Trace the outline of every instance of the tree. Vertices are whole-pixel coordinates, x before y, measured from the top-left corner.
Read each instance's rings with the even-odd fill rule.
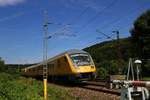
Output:
[[[132,56],[144,59],[146,59],[150,58],[150,10],[148,10],[135,20],[134,24],[134,28],[131,31],[131,39],[134,55]]]
[[[4,62],[0,56],[0,71],[4,70]]]
[[[134,27],[131,31],[131,37],[132,49],[133,57],[137,58],[144,59],[143,61],[142,68],[142,75],[144,75],[149,76],[150,74],[149,72],[150,70],[149,71],[150,68],[148,60],[146,61],[144,60],[149,59],[150,59],[150,10],[147,11],[137,18],[134,23]]]

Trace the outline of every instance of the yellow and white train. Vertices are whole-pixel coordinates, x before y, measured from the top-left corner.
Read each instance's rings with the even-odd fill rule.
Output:
[[[52,77],[64,79],[76,81],[77,80],[91,80],[95,78],[95,76],[96,68],[92,59],[89,53],[86,52],[82,50],[73,49],[60,54],[56,56],[49,59],[48,60],[48,77]],[[22,70],[23,74],[27,76],[33,76],[31,77],[42,76],[43,74],[43,62],[40,63],[23,69]]]

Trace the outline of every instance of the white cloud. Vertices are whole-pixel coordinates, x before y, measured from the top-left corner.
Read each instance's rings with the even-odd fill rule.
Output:
[[[26,0],[0,0],[0,6],[5,6],[12,5],[16,5],[16,4],[24,2]]]

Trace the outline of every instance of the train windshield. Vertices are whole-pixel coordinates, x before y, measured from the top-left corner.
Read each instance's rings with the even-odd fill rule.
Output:
[[[78,66],[82,66],[91,65],[92,64],[91,57],[87,54],[74,54],[70,55],[70,56],[74,64]]]

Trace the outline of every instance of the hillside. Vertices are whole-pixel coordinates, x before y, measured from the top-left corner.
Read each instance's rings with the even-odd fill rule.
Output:
[[[117,41],[107,41],[105,42],[101,42],[103,43],[96,44],[90,47],[84,48],[84,50],[90,53],[95,61],[97,62],[101,62],[107,59],[108,60],[114,60],[118,59],[117,48]],[[121,56],[123,60],[127,61],[130,56],[131,58],[130,47],[129,38],[124,38],[120,40],[120,46]]]
[[[117,45],[117,41],[107,41],[100,43],[94,45],[83,49],[88,52],[89,52],[94,60],[95,64],[97,68],[98,76],[101,77],[105,78],[106,77],[110,74],[119,74],[117,73],[121,72],[121,74],[126,74],[128,65],[129,58],[135,58],[136,60],[135,52],[137,51],[133,51],[132,43],[129,41],[131,41],[130,38],[122,38],[124,39],[120,39],[120,58],[122,59],[118,60],[118,55],[117,50],[118,52]],[[143,64],[142,62],[141,72],[142,77],[150,77],[150,60],[148,59],[142,59]],[[120,71],[119,69],[120,67]]]
[[[102,70],[104,71],[99,73],[101,74],[103,73],[107,75],[108,73],[113,74],[118,74],[119,70],[118,69],[119,64],[118,63],[118,56],[117,41],[108,41],[100,43],[99,43],[89,47],[83,49],[88,52],[89,52],[94,60],[95,63],[97,68],[99,69],[97,70]],[[121,72],[123,75],[126,71],[128,60],[131,56],[132,58],[131,49],[130,42],[130,38],[122,38],[124,39],[120,39],[120,49],[121,55],[120,53],[121,61],[120,59],[121,65]]]

